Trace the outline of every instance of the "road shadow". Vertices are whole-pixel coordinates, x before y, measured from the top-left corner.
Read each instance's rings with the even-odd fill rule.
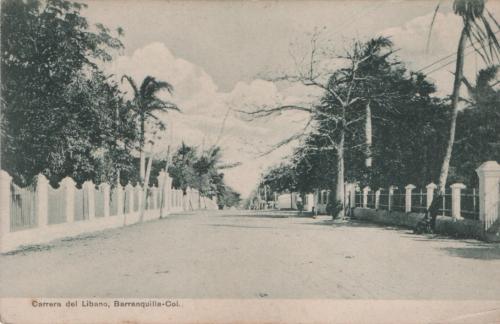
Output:
[[[496,244],[480,243],[475,244],[470,244],[465,247],[450,247],[440,248],[441,250],[446,251],[449,255],[463,258],[481,260],[500,260],[500,245]]]
[[[368,222],[364,222],[359,220],[350,220],[342,221],[336,220],[328,219],[326,220],[322,220],[314,222],[306,223],[300,223],[306,225],[320,225],[340,228],[343,227],[355,227],[374,228],[378,228],[386,230],[390,230],[403,231],[407,232],[408,234],[413,233],[409,229],[392,225],[387,225],[375,223]]]
[[[275,211],[277,212],[255,212],[241,213],[221,214],[220,217],[227,217],[236,218],[240,217],[259,218],[311,218],[312,214],[306,213],[300,214],[297,212],[279,212]]]
[[[257,226],[241,225],[223,224],[210,224],[207,226],[216,227],[225,227],[240,228],[259,229],[268,229],[275,228],[277,227],[261,226]]]

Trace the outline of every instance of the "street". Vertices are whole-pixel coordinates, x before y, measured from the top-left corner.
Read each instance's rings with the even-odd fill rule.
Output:
[[[361,222],[333,223],[325,215],[315,219],[297,216],[290,212],[238,211],[196,212],[170,215],[163,219],[59,241],[47,246],[42,246],[0,256],[1,297],[125,297],[218,298],[403,299],[500,299],[500,244],[488,244],[473,240],[462,240],[411,234],[411,230],[385,227]]]

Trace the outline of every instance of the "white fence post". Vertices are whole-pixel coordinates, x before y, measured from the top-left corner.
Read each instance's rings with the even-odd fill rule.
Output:
[[[95,219],[95,194],[94,196],[95,190],[95,185],[92,180],[88,181],[87,181],[83,184],[82,189],[87,193],[88,207],[88,219],[89,221]]]
[[[356,184],[354,183],[347,183],[345,187],[345,193],[346,197],[345,204],[347,207],[347,203],[348,204],[350,208],[355,208],[355,192]]]
[[[410,211],[411,213],[412,201],[412,190],[416,188],[417,187],[411,184],[408,184],[405,188],[405,212],[409,213]]]
[[[379,209],[380,201],[380,197],[381,191],[384,189],[380,188],[375,192],[375,209]]]
[[[432,202],[434,197],[434,192],[436,188],[437,190],[437,185],[434,183],[432,182],[426,186],[426,204],[427,208],[429,208]]]
[[[500,207],[499,204],[499,198],[500,192],[499,188],[500,184],[500,165],[495,161],[487,161],[480,166],[476,171],[479,177],[479,197],[480,219],[484,224],[486,231],[496,221],[498,220]]]
[[[129,211],[128,214],[132,214],[133,213],[134,201],[134,193],[135,191],[133,186],[129,183],[125,186],[125,190],[126,194],[129,198],[128,203],[128,207]]]
[[[10,212],[11,198],[11,183],[12,179],[10,175],[4,170],[0,170],[0,240],[1,238],[0,247],[0,251],[3,251],[5,245],[4,240],[6,236],[5,235],[10,232],[11,220]]]
[[[124,194],[123,187],[118,183],[114,190],[116,190],[117,210],[116,216],[123,216],[124,212]]]
[[[398,188],[397,186],[391,185],[388,190],[388,211],[391,211],[392,207],[393,200],[394,190],[397,190]]]
[[[42,174],[36,175],[36,212],[38,223],[39,228],[43,227],[48,226],[48,188],[49,184],[47,178]]]
[[[363,208],[367,208],[367,206],[368,192],[370,191],[370,187],[369,186],[365,186],[363,189]]]
[[[449,186],[452,190],[452,217],[456,219],[460,219],[462,218],[461,213],[461,190],[466,188],[466,186],[462,183],[456,183]]]
[[[106,183],[102,183],[99,185],[99,189],[102,193],[103,197],[103,216],[105,217],[109,217],[110,215],[110,185]]]
[[[135,202],[136,196],[137,194],[138,209],[139,214],[144,207],[145,210],[146,206],[146,201],[143,201],[143,188],[138,182],[134,188],[133,186],[133,190],[132,201]],[[147,200],[147,196],[146,194],[146,198]]]
[[[75,181],[71,178],[69,177],[65,177],[60,183],[60,187],[64,188],[66,204],[65,203],[66,211],[66,222],[71,223],[75,221],[74,219],[75,189]]]

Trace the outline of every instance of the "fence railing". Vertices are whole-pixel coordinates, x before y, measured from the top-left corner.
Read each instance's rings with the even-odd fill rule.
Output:
[[[454,184],[445,190],[445,194],[438,197],[435,190],[437,186],[432,183],[424,188],[417,188],[413,185],[409,185],[402,189],[392,186],[389,188],[381,188],[375,191],[368,187],[362,189],[356,188],[350,193],[355,195],[354,206],[358,207],[403,212],[408,212],[425,213],[433,199],[440,199],[439,206],[439,215],[444,216],[477,220],[479,219],[479,194],[477,188],[468,189],[461,183]]]

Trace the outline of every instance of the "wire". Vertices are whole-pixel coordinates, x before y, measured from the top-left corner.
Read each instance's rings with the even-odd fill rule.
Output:
[[[456,55],[457,51],[454,52],[444,57],[416,71],[417,73],[420,72],[421,72],[437,64],[451,57]],[[478,44],[478,42],[472,42],[467,46],[464,48],[467,49],[473,46]],[[455,58],[453,61],[441,67],[441,68],[450,64],[457,60]],[[500,29],[493,33],[496,34],[500,32]],[[433,72],[436,71],[437,70],[433,70]],[[432,72],[428,72],[431,73],[432,73]]]

